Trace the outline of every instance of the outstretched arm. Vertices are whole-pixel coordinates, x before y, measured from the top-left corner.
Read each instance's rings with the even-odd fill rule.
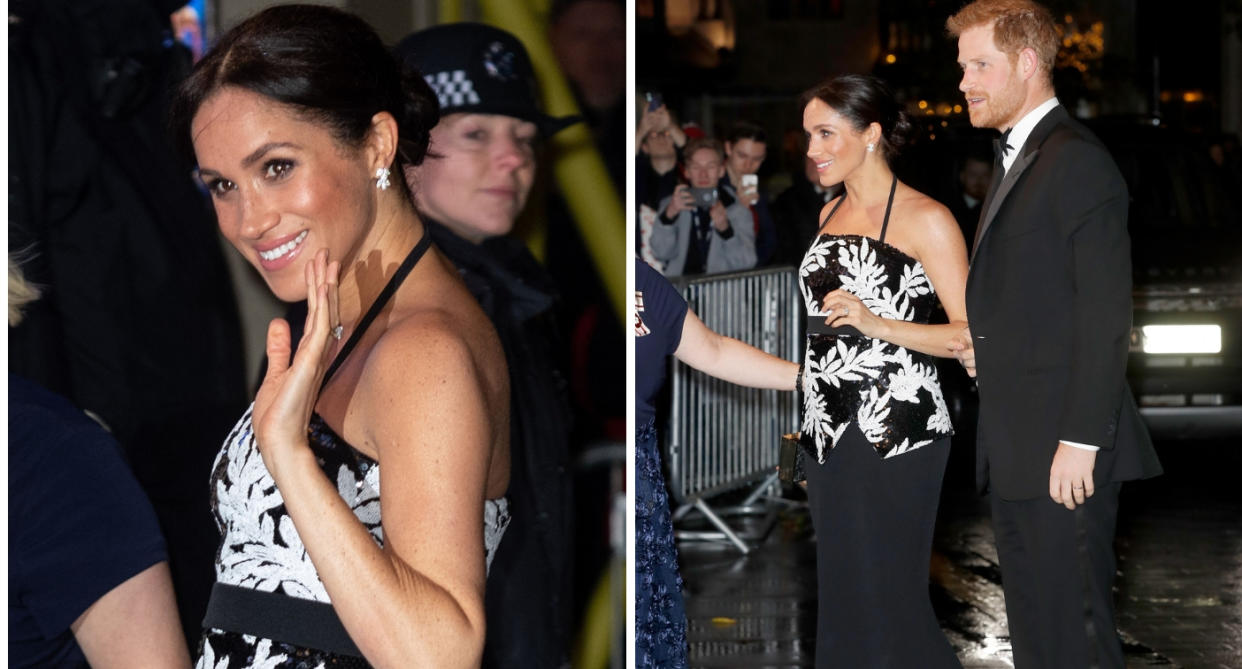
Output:
[[[799,366],[730,337],[721,335],[708,328],[690,309],[684,321],[680,343],[675,353],[676,357],[686,364],[712,376],[743,386],[784,390],[795,390],[795,380]]]

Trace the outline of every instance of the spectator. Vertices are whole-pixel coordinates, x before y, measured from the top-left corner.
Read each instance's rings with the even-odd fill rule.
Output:
[[[972,244],[981,213],[981,207],[992,179],[992,158],[986,151],[974,150],[965,156],[958,174],[958,182],[959,188],[947,204],[962,231],[966,244]]]
[[[655,208],[665,198],[671,196],[677,184],[679,176],[678,168],[682,157],[680,153],[687,141],[686,133],[681,129],[672,113],[664,104],[657,95],[644,105],[636,135],[636,146],[638,150],[636,165],[636,195],[639,204]]]
[[[123,460],[118,444],[103,428],[64,398],[10,372],[8,385],[9,563],[8,667],[39,667],[78,668],[148,667],[189,668],[189,655],[181,631],[164,543],[151,505]],[[23,306],[37,297],[11,258],[9,262],[9,322],[11,328],[21,322]]]
[[[660,203],[660,216],[652,232],[651,247],[653,255],[665,265],[665,276],[671,276],[734,271],[752,268],[755,262],[754,219],[748,207],[740,201],[732,187],[721,182],[725,174],[724,153],[720,143],[710,137],[687,142],[685,171],[689,184],[680,184],[672,195]]]
[[[680,150],[686,143],[687,137],[660,98],[656,93],[644,105],[636,136],[636,145],[639,151],[636,161],[635,190],[639,209],[639,224],[637,230],[636,247],[641,258],[658,269],[664,266],[652,255],[650,247],[650,236],[657,217],[657,208],[661,200],[672,195],[680,178],[681,157]]]
[[[755,222],[755,240],[756,266],[766,266],[775,250],[777,233],[767,197],[760,190],[758,184],[758,172],[767,155],[767,140],[765,131],[758,125],[747,122],[738,122],[730,130],[724,143],[726,174],[721,180],[721,185],[728,185],[736,192],[742,203],[749,207]]]
[[[777,228],[776,249],[771,259],[771,265],[783,265],[800,266],[804,255],[818,232],[820,225],[819,216],[825,204],[839,195],[843,187],[840,183],[827,187],[820,185],[815,164],[811,158],[803,155],[803,171],[793,176],[793,184],[776,198],[772,205],[772,214]]]

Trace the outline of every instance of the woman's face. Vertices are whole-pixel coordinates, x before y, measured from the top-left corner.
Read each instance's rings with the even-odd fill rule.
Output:
[[[319,249],[328,248],[330,260],[340,260],[344,268],[354,258],[373,224],[376,208],[375,189],[368,151],[342,146],[323,125],[302,119],[286,106],[258,94],[235,87],[223,87],[204,102],[190,124],[201,180],[210,192],[222,234],[259,271],[275,295],[286,302],[306,299],[303,269]]]
[[[516,218],[522,210],[534,180],[536,127],[533,123],[502,115],[457,113],[445,116],[432,130],[429,154],[422,164],[410,169],[417,208],[431,218],[443,224],[460,236],[475,243],[510,232]]]
[[[854,129],[850,121],[819,99],[812,99],[804,109],[803,126],[808,138],[807,156],[813,161],[820,185],[827,187],[841,182],[860,165],[865,157],[865,134]]]

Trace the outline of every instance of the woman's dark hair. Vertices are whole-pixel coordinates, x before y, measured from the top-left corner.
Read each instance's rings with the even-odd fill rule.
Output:
[[[289,106],[305,118],[323,124],[343,146],[357,147],[367,135],[374,115],[384,110],[392,115],[399,126],[398,166],[420,164],[427,153],[430,131],[440,119],[437,97],[420,75],[399,63],[368,24],[352,14],[330,7],[314,5],[285,5],[268,8],[232,28],[195,67],[176,92],[170,112],[170,126],[177,146],[187,157],[194,156],[190,126],[202,103],[225,86],[236,86]]]
[[[861,132],[874,122],[881,126],[880,146],[886,161],[890,164],[910,138],[914,128],[908,116],[884,81],[872,76],[851,74],[840,76],[824,81],[800,95],[799,108],[804,109],[813,100],[819,100],[847,119],[855,130]]]

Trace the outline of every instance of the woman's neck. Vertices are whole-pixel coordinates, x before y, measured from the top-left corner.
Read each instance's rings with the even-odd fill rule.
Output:
[[[852,208],[869,209],[876,206],[886,206],[894,176],[881,157],[876,156],[873,160],[877,162],[862,165],[844,180],[846,192],[846,199]]]
[[[396,197],[383,197],[370,233],[360,243],[356,254],[342,263],[339,282],[339,311],[342,325],[350,332],[383,289],[411,250],[424,234],[424,225],[406,199],[398,193],[392,193],[406,202],[403,207]]]

